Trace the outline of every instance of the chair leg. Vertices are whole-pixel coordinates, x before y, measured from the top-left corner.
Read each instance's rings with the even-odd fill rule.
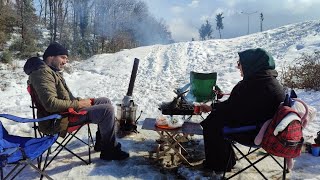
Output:
[[[0,173],[1,180],[3,180],[3,169],[2,166],[0,171],[2,172],[0,172],[1,174]]]
[[[249,167],[243,169],[243,171],[251,167],[254,167],[256,170],[263,178],[267,180],[267,179],[262,173],[255,165],[257,163],[269,156],[268,154],[265,155],[261,158],[253,163],[245,156],[247,155],[245,155],[241,152],[239,148],[234,145],[232,146],[235,147],[240,154],[246,159],[249,164],[250,162],[250,166],[247,166]]]
[[[3,180],[7,179],[19,168],[21,164],[19,163],[17,164],[16,164],[14,168],[6,175],[2,178]],[[12,179],[14,179],[17,175],[18,174],[20,173],[18,173],[14,175]],[[21,171],[25,168],[23,166],[19,171]]]
[[[55,142],[59,145],[58,146],[54,151],[58,149],[59,148],[60,148],[56,154],[54,155],[46,166],[47,167],[56,157],[63,149],[67,150],[67,151],[75,156],[82,161],[87,165],[89,164],[88,162],[78,155],[76,154],[66,147],[68,143],[73,139],[71,138],[76,136],[74,135],[78,133],[77,132],[81,129],[81,127],[74,133],[70,133],[61,143],[57,142]],[[71,134],[72,134],[71,137],[67,139],[67,137]],[[86,143],[83,141],[82,141],[82,142]],[[63,143],[65,144],[62,144]]]
[[[41,178],[43,176],[50,180],[54,180],[49,176],[43,171],[42,171],[39,169],[29,161],[27,161],[28,165],[29,165],[37,171],[38,171],[39,174],[40,172]]]
[[[24,160],[23,163],[18,163],[6,176],[6,177],[2,178],[4,177],[0,178],[4,180],[7,179],[18,169],[20,165],[23,165],[23,167],[18,170],[11,179],[15,179],[22,171],[25,168],[29,165],[33,168],[41,175],[40,179],[44,178],[43,177],[43,176],[50,180],[54,180],[44,172],[45,171],[40,169],[32,163],[31,160],[27,159],[28,160]]]
[[[59,145],[53,150],[53,152],[57,151],[53,157],[52,157],[48,163],[47,164],[47,159],[46,157],[46,162],[43,168],[44,169],[49,166],[49,165],[63,149],[67,150],[70,153],[75,156],[82,161],[87,165],[91,163],[91,147],[93,147],[94,142],[90,127],[89,123],[88,125],[87,123],[88,133],[88,141],[86,142],[76,136],[76,135],[83,126],[82,126],[72,133],[70,133],[61,141],[63,142],[55,142]],[[75,138],[77,139],[88,146],[88,161],[84,160],[83,158],[76,154],[66,147],[71,140],[73,139],[71,138]]]
[[[286,178],[287,169],[287,165],[286,158],[284,158],[283,172],[283,178],[281,179],[285,180]]]
[[[91,162],[91,149],[93,146],[92,147],[91,143],[94,144],[94,142],[91,131],[90,126],[91,125],[87,124],[88,134],[88,151],[89,155],[88,153],[89,159],[89,165]]]
[[[287,166],[286,158],[282,158],[284,159],[283,164],[279,163],[277,159],[270,154],[265,154],[264,156],[257,160],[253,162],[250,161],[247,157],[247,156],[251,154],[257,150],[259,149],[256,149],[252,151],[249,150],[248,154],[243,154],[238,147],[234,144],[232,144],[232,147],[236,149],[241,155],[242,156],[239,160],[243,158],[245,158],[250,165],[242,169],[231,176],[227,178],[225,177],[227,168],[227,166],[223,174],[223,178],[224,180],[233,178],[235,176],[246,170],[251,167],[254,167],[259,174],[265,179],[267,179],[255,165],[256,164],[262,160],[269,156],[281,167],[283,171],[282,172],[282,180],[285,180],[286,178],[286,173],[288,173]],[[228,164],[231,159],[231,153],[228,160]]]
[[[232,152],[230,151],[229,157],[227,163],[227,165],[224,171],[222,179],[224,180],[225,178],[226,172],[228,167],[228,163],[229,164],[231,160]],[[231,143],[232,143],[232,142],[231,141]]]
[[[4,171],[2,167],[1,168],[1,180],[5,180],[11,178],[9,179],[14,179],[29,165],[33,168],[41,175],[40,179],[43,179],[41,178],[45,177],[50,180],[54,180],[44,172],[44,169],[42,170],[32,163],[30,159],[26,159],[16,164],[12,170],[6,175],[4,175]],[[23,165],[22,167],[20,166]],[[21,167],[20,169],[18,168]],[[11,176],[13,177],[10,177]]]
[[[259,150],[259,148],[257,148],[251,151],[252,148],[250,147],[246,155],[245,156],[247,157],[253,153]],[[244,158],[245,157],[241,157],[237,160],[240,160]]]
[[[251,167],[255,168],[256,171],[266,180],[268,179],[264,176],[264,174],[254,165],[256,164],[270,155],[267,154],[265,155],[256,161],[252,163],[252,162],[246,157],[250,154],[255,151],[257,150],[252,151],[248,154],[246,154],[246,155],[242,153],[242,152],[235,144],[231,143],[232,147],[234,148],[241,154],[242,158],[245,158],[246,160],[250,165],[242,169],[231,176],[227,178],[225,178],[226,170],[227,172],[227,166],[226,168],[223,175],[223,179],[230,179],[246,170]],[[231,159],[231,153],[228,160],[228,164]]]
[[[47,163],[48,163],[50,152],[51,154],[50,150],[51,152],[51,147],[47,150],[47,154],[43,165],[42,171],[46,171],[45,170],[48,165]],[[44,179],[43,178],[43,175],[41,175],[40,180]]]

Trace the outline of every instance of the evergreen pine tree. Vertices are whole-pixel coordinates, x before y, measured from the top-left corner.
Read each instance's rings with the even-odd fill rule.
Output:
[[[206,24],[202,24],[199,30],[199,35],[202,41],[203,40],[208,39],[212,39],[212,31],[213,33],[212,27],[208,20],[206,20]]]

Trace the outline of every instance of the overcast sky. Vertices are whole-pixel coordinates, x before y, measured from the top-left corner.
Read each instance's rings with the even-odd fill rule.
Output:
[[[231,38],[248,34],[248,16],[249,16],[249,33],[252,33],[260,31],[260,13],[263,13],[264,18],[263,25],[263,30],[272,29],[280,26],[303,21],[320,19],[320,0],[142,0],[147,3],[150,12],[158,19],[164,19],[170,30],[175,41],[190,41],[192,38],[199,39],[199,35],[198,30],[202,23],[203,25],[207,19],[213,25],[214,33],[214,38],[219,38],[215,19],[217,13],[223,13],[224,18],[223,20],[224,28],[222,31],[222,38]],[[243,13],[251,14],[251,15],[247,15]]]

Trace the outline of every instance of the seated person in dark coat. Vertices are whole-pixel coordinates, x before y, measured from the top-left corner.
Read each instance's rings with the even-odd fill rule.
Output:
[[[205,120],[201,122],[203,128],[205,151],[205,160],[203,163],[205,169],[212,170],[216,172],[224,171],[226,167],[229,172],[235,164],[235,155],[230,143],[224,139],[223,130],[223,126],[238,127],[250,125],[257,125],[257,131],[240,138],[238,142],[245,141],[251,141],[252,143],[260,128],[264,122],[273,117],[279,105],[285,99],[285,93],[282,86],[276,78],[278,74],[275,68],[275,63],[273,57],[263,49],[258,48],[256,49],[251,49],[238,53],[239,55],[238,67],[243,78],[233,89],[228,99],[222,102],[215,103],[210,106],[204,104],[200,106],[203,112],[211,112]],[[231,160],[228,165],[228,159],[231,152]]]

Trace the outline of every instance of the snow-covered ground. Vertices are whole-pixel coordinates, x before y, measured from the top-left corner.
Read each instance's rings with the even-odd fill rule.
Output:
[[[320,50],[320,21],[309,21],[285,26],[272,30],[232,39],[219,39],[178,43],[167,45],[156,45],[126,50],[113,54],[103,54],[94,56],[84,61],[71,63],[68,72],[64,73],[65,78],[74,95],[85,98],[106,96],[112,100],[116,109],[116,103],[120,103],[127,90],[131,73],[134,58],[139,58],[140,62],[133,92],[134,101],[138,104],[138,111],[143,110],[142,116],[138,122],[138,129],[140,133],[134,136],[118,139],[123,144],[123,149],[129,152],[131,156],[128,160],[107,162],[99,159],[99,153],[93,153],[93,164],[85,165],[64,151],[48,168],[47,173],[55,179],[174,179],[178,178],[193,179],[210,179],[207,175],[198,170],[181,165],[177,171],[164,171],[149,158],[149,152],[155,149],[155,141],[159,136],[153,131],[140,130],[143,120],[148,117],[156,117],[162,113],[158,109],[158,104],[164,101],[171,101],[175,96],[174,89],[188,83],[190,71],[205,72],[218,72],[218,86],[228,93],[241,78],[236,65],[238,58],[237,52],[252,48],[262,47],[274,56],[276,63],[276,68],[281,75],[282,68],[293,63],[303,53],[311,53],[315,50]],[[26,89],[27,77],[22,71],[25,61],[16,61],[17,67],[14,71],[5,65],[0,64],[0,74],[1,78],[0,87],[0,113],[6,113],[31,118],[30,99]],[[310,154],[303,153],[300,157],[296,158],[294,168],[288,175],[290,179],[320,179],[320,157],[314,157]],[[9,131],[21,135],[34,135],[30,124],[17,124],[4,119],[0,119]],[[310,105],[320,111],[320,92],[297,90],[298,96]],[[304,135],[311,143],[320,129],[320,119],[318,115],[304,131]],[[273,165],[271,160],[266,160],[262,165],[263,172],[269,173],[269,178],[276,179],[280,176],[280,169]],[[38,179],[36,172],[28,168],[17,179]],[[254,169],[242,174],[239,179],[261,179]],[[83,155],[86,147],[74,142],[73,149]],[[203,147],[202,136],[195,136],[194,139],[199,141]],[[82,130],[81,135],[84,139],[86,130]],[[239,163],[236,168],[240,168],[243,164]]]

